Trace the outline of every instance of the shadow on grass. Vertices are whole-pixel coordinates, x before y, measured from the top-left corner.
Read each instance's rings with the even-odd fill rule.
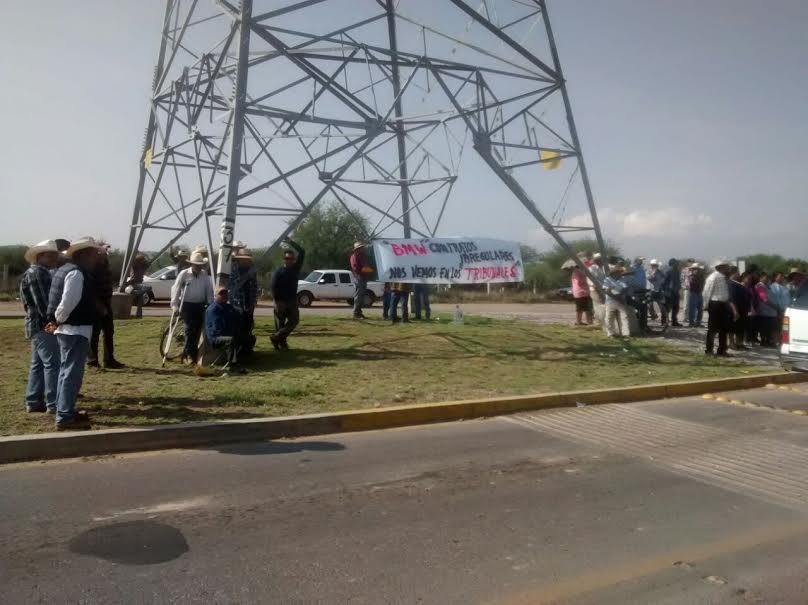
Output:
[[[341,443],[324,441],[304,441],[296,442],[270,441],[268,442],[256,442],[216,446],[200,449],[207,450],[213,450],[221,453],[228,454],[249,456],[258,455],[268,455],[298,453],[306,451],[323,452],[342,451],[346,449],[345,445]]]

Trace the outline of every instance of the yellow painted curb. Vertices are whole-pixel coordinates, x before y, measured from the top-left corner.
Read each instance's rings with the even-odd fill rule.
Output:
[[[0,464],[19,461],[109,454],[122,452],[211,446],[215,444],[362,431],[480,418],[557,407],[619,403],[702,396],[706,399],[717,399],[712,393],[763,387],[769,384],[790,384],[808,381],[808,374],[778,373],[733,378],[579,391],[389,407],[300,416],[179,424],[127,429],[114,429],[81,433],[55,433],[0,437]]]

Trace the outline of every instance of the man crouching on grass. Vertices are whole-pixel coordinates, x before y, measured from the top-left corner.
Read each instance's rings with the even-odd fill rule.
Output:
[[[231,371],[235,371],[239,373],[246,373],[245,370],[236,368],[238,350],[239,346],[237,329],[240,325],[239,315],[235,308],[228,302],[228,290],[224,287],[218,287],[215,291],[214,301],[207,308],[205,315],[205,333],[209,344],[216,350],[225,350],[227,357],[226,367]]]

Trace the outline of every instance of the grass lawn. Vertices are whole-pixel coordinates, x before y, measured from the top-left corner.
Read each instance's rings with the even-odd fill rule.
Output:
[[[453,326],[446,320],[392,326],[380,320],[356,322],[348,318],[306,317],[289,342],[293,350],[283,353],[273,350],[269,342],[271,318],[256,318],[257,350],[249,362],[249,375],[201,378],[175,362],[161,369],[157,338],[166,319],[131,320],[116,323],[116,356],[129,367],[120,371],[87,370],[80,406],[92,413],[94,428],[104,428],[208,420],[290,415],[401,404],[569,390],[731,376],[766,371],[736,362],[716,360],[655,339],[617,341],[608,339],[597,329],[469,317],[463,326]],[[29,350],[20,319],[0,319],[0,435],[53,431],[52,416],[25,413],[23,395],[27,377]]]

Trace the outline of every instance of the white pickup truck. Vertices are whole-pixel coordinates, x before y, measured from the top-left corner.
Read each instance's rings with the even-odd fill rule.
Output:
[[[316,300],[342,300],[352,306],[355,289],[351,272],[346,270],[333,270],[321,269],[313,271],[305,278],[298,281],[298,304],[302,307],[309,307]],[[383,297],[384,284],[380,282],[367,282],[365,306],[371,306],[375,301]]]

